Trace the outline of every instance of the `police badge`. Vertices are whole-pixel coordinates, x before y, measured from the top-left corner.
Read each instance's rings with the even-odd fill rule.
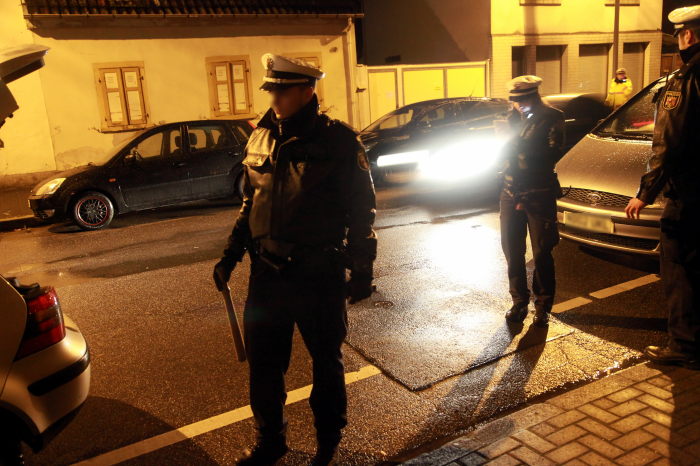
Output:
[[[681,100],[681,93],[678,91],[667,91],[664,96],[663,104],[663,108],[668,111],[676,108],[679,104]]]

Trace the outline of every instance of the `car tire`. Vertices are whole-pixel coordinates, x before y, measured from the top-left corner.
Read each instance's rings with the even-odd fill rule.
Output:
[[[83,230],[97,230],[105,228],[110,224],[113,219],[115,213],[112,201],[104,194],[97,192],[86,192],[79,195],[73,203],[71,209],[71,216],[74,222]]]
[[[244,173],[242,170],[237,177],[236,177],[234,185],[235,185],[235,193],[241,201],[243,200],[244,192],[243,193],[244,179]]]

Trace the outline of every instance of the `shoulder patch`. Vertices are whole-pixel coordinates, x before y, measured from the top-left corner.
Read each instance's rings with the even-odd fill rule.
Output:
[[[672,110],[676,108],[680,104],[682,97],[681,92],[677,91],[667,91],[664,95],[663,103],[662,104],[664,109],[668,111],[668,110]]]

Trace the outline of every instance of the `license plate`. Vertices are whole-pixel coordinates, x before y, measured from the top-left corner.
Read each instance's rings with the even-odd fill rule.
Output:
[[[567,226],[594,232],[613,234],[615,231],[614,224],[610,218],[582,213],[566,212],[565,210],[563,223]]]

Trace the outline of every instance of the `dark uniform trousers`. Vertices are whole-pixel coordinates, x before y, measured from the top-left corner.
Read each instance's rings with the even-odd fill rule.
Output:
[[[671,349],[700,356],[700,218],[700,202],[690,203],[675,199],[668,199],[662,215],[661,224],[661,271],[662,283],[667,302],[669,317],[668,325]]]
[[[346,424],[346,412],[347,406],[341,345],[347,333],[345,267],[339,254],[331,251],[300,259],[280,272],[253,255],[252,259],[249,291],[244,313],[245,342],[249,360],[251,407],[257,423],[261,439],[271,441],[283,440],[287,423],[283,411],[286,399],[284,377],[289,367],[294,326],[298,327],[313,362],[313,387],[310,399],[319,441],[333,444],[340,440],[341,430]]]
[[[518,201],[524,205],[524,210],[516,210],[516,200],[507,190],[503,190],[500,197],[500,211],[501,243],[508,266],[509,292],[515,305],[528,305],[530,298],[530,292],[528,288],[525,257],[527,233],[529,229],[535,267],[532,287],[536,308],[548,311],[552,308],[555,292],[555,269],[552,251],[559,241],[556,211],[556,195],[550,190],[531,192]]]

